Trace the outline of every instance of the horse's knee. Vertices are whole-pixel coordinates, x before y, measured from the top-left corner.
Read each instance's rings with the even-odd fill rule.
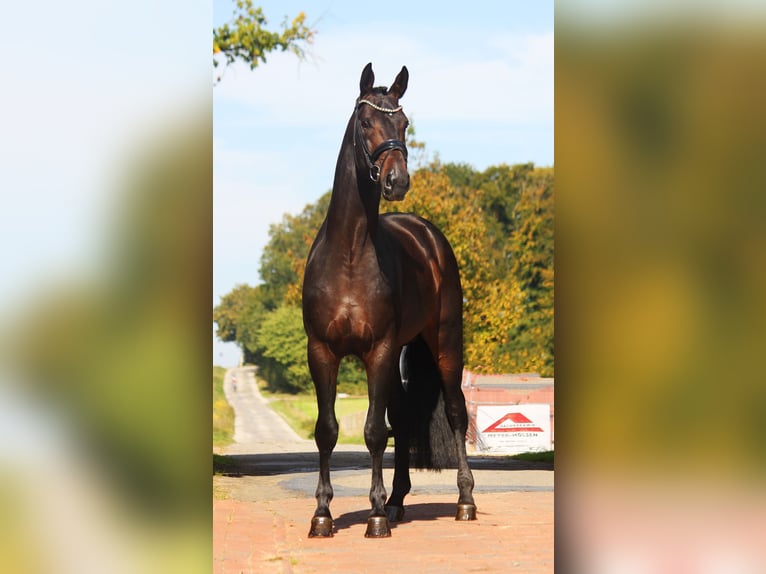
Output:
[[[333,417],[326,418],[318,418],[315,427],[315,441],[320,449],[329,449],[333,448],[337,442],[339,427],[337,420]]]
[[[365,443],[371,452],[381,451],[385,449],[388,437],[388,431],[384,421],[374,421],[368,420],[365,425],[364,430]]]

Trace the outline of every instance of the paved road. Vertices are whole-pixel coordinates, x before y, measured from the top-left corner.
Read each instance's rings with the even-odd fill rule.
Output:
[[[227,370],[224,382],[224,391],[227,399],[235,411],[235,424],[234,443],[226,449],[227,454],[260,454],[303,451],[314,447],[313,441],[303,439],[294,432],[284,419],[272,410],[258,389],[255,378],[255,366]],[[236,388],[234,382],[236,376]]]

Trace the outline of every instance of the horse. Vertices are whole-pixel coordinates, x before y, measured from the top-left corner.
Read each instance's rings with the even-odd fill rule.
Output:
[[[359,95],[346,128],[338,156],[329,208],[307,257],[302,295],[303,320],[307,338],[308,365],[316,391],[318,411],[314,438],[319,452],[319,477],[316,492],[317,504],[308,537],[333,537],[333,521],[329,506],[333,496],[330,474],[330,459],[338,437],[338,423],[334,411],[339,363],[345,355],[359,356],[366,370],[369,404],[363,435],[371,457],[370,513],[365,537],[391,537],[390,523],[400,521],[404,515],[404,498],[411,490],[410,467],[438,470],[457,466],[458,501],[455,520],[475,520],[474,481],[466,456],[467,411],[461,385],[463,365],[462,291],[457,261],[448,241],[435,225],[413,214],[397,213],[379,215],[380,196],[389,201],[402,201],[410,186],[405,138],[408,121],[399,102],[407,88],[409,73],[404,65],[390,87],[375,87],[371,62],[362,70]],[[389,435],[386,414],[395,440],[393,489],[387,501],[382,475],[383,456]]]

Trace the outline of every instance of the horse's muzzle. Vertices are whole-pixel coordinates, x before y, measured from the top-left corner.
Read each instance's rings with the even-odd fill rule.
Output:
[[[409,189],[410,181],[409,174],[405,171],[400,171],[395,168],[393,168],[387,172],[385,177],[382,181],[382,194],[385,199],[389,201],[398,201],[403,200]]]

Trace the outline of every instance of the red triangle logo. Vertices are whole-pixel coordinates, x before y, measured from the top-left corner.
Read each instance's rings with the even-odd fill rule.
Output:
[[[515,412],[507,414],[492,424],[483,431],[484,433],[491,432],[543,432],[543,429],[537,426],[522,413]]]

